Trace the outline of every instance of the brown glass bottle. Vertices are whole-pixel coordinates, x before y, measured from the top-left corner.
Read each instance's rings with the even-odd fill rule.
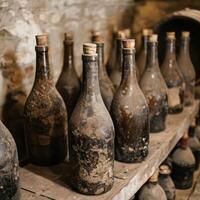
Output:
[[[73,48],[74,42],[72,37],[69,33],[65,33],[64,48],[64,59],[62,71],[56,85],[56,87],[61,95],[65,103],[67,109],[68,117],[69,119],[70,117],[72,112],[74,108],[78,98],[80,90],[80,82],[75,70],[74,65],[74,61]]]
[[[179,113],[183,111],[184,103],[184,97],[185,83],[179,69],[177,64],[176,57],[175,43],[176,41],[175,36],[175,32],[167,32],[166,43],[166,52],[164,61],[161,67],[161,71],[167,85],[168,89],[168,111],[170,114],[174,114]]]
[[[159,173],[157,169],[156,171],[152,176],[141,188],[138,193],[138,200],[167,200],[166,194],[165,193],[163,189],[158,183],[158,175]]]
[[[167,87],[159,68],[157,52],[157,35],[153,34],[155,35],[150,36],[150,38],[148,44],[148,50],[146,66],[145,72],[144,72],[140,81],[140,85],[143,92],[146,98],[149,107],[150,127],[150,132],[154,133],[155,132],[159,132],[164,130],[165,128],[165,123],[168,110],[167,99]]]
[[[115,137],[115,156],[117,160],[124,162],[138,162],[143,161],[148,154],[149,134],[149,119],[148,106],[145,98],[138,84],[136,76],[135,53],[135,40],[131,39],[123,40],[123,64],[122,66],[123,70],[122,75],[122,79],[121,83],[114,96],[111,109],[111,114],[114,124],[116,132]]]
[[[182,74],[186,85],[185,94],[184,101],[185,99],[185,105],[187,106],[191,105],[194,99],[194,95],[195,81],[196,76],[193,64],[192,63],[190,57],[189,48],[190,36],[189,38],[190,33],[185,31],[183,31],[182,34],[180,47],[179,54],[177,61],[178,61],[178,65]]]
[[[72,168],[71,178],[70,180],[73,187],[80,192],[86,194],[99,194],[104,193],[111,189],[113,182],[114,149],[114,127],[110,116],[103,102],[100,92],[98,76],[98,69],[96,49],[96,45],[92,43],[87,43],[83,45],[83,53],[82,57],[83,63],[83,85],[79,99],[72,114],[70,121],[70,161]]]
[[[175,200],[176,194],[175,186],[170,176],[171,172],[170,168],[168,167],[170,166],[165,165],[161,165],[159,168],[159,175],[158,182],[161,187],[162,187],[165,192],[167,199],[168,200]]]
[[[118,30],[116,41],[116,53],[115,60],[114,64],[115,62],[113,69],[110,74],[110,78],[113,84],[115,89],[117,89],[119,86],[121,81],[122,71],[122,40],[125,39],[125,36],[123,32],[119,31]]]
[[[153,31],[150,29],[143,29],[142,40],[142,46],[141,50],[137,59],[137,65],[139,72],[139,78],[140,80],[140,76],[141,78],[143,73],[144,72],[147,58],[147,45],[149,36],[152,35]]]
[[[189,129],[189,136],[188,145],[192,151],[195,158],[195,169],[197,170],[199,168],[200,160],[200,143],[198,139],[195,134],[195,123],[192,123]]]
[[[191,150],[188,146],[188,136],[186,133],[181,140],[180,145],[173,153],[172,156],[172,179],[177,189],[187,189],[191,187],[193,183],[193,174],[195,170],[195,159]]]
[[[17,148],[13,138],[11,134],[1,121],[0,122],[0,199],[3,200],[20,200],[20,191],[19,170],[19,165],[18,161]]]
[[[68,129],[66,108],[64,102],[55,87],[51,77],[48,59],[48,39],[46,35],[39,35],[35,37],[37,43],[35,48],[36,52],[36,70],[35,81],[32,89],[26,102],[24,111],[25,123],[25,132],[27,136],[29,148],[29,151],[31,162],[42,165],[48,165],[55,164],[61,161],[66,157],[67,151],[67,131]]]
[[[100,35],[96,33],[96,35],[93,35],[92,40],[97,46],[98,62],[98,69],[99,81],[100,91],[104,102],[108,110],[109,112],[110,110],[110,109],[114,93],[114,87],[111,81],[108,76],[107,72],[105,68],[104,61],[104,44],[103,40]]]

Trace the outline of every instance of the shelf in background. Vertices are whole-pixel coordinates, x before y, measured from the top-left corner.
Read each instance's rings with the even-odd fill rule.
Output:
[[[38,200],[41,196],[41,200],[51,199],[54,200],[123,200],[129,200],[148,179],[166,158],[187,129],[194,118],[197,115],[199,106],[199,102],[195,101],[193,105],[189,107],[185,107],[183,112],[179,114],[175,115],[168,115],[167,122],[166,130],[162,132],[150,135],[149,155],[144,162],[136,164],[130,164],[122,163],[115,161],[115,181],[112,190],[103,195],[93,196],[88,196],[79,194],[71,190],[65,182],[66,177],[62,175],[69,172],[67,164],[63,163],[52,167],[40,167],[29,164],[25,168],[21,168],[21,176],[22,196],[22,200]],[[24,198],[26,192],[33,196],[30,198]],[[35,194],[37,197],[33,198]]]

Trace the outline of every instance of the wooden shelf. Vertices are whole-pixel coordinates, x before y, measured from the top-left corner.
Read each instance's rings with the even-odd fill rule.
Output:
[[[21,176],[22,196],[22,200],[37,200],[41,198],[41,200],[51,199],[56,200],[117,200],[129,200],[148,179],[166,158],[187,129],[192,121],[196,115],[198,111],[199,106],[199,102],[195,101],[193,105],[189,107],[184,108],[184,110],[181,114],[173,115],[169,115],[167,119],[167,127],[165,131],[158,133],[150,135],[150,139],[149,154],[145,161],[141,163],[135,164],[130,164],[122,163],[115,161],[115,181],[112,190],[103,195],[93,196],[88,196],[79,194],[71,190],[65,182],[66,177],[62,176],[67,174],[68,171],[67,164],[63,163],[56,166],[50,167],[40,167],[29,164],[25,168],[21,168]],[[31,198],[23,197],[30,192]]]

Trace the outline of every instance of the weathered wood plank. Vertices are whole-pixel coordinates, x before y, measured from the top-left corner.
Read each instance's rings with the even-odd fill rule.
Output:
[[[184,109],[183,113],[176,115],[170,115],[167,120],[167,127],[165,131],[160,133],[150,135],[150,139],[149,154],[145,161],[141,163],[135,164],[130,164],[115,162],[115,182],[112,190],[105,194],[97,196],[88,196],[79,194],[71,190],[66,183],[63,174],[68,174],[69,171],[66,164],[61,164],[56,166],[50,167],[41,167],[29,165],[25,168],[21,168],[21,174],[22,188],[32,191],[38,195],[42,195],[56,200],[94,200],[92,199],[101,200],[106,200],[110,199],[117,200],[127,200],[131,198],[138,190],[148,179],[168,155],[173,148],[186,130],[194,117],[197,113],[198,108],[199,104],[196,101],[192,106]]]
[[[196,179],[195,184],[193,190],[188,199],[189,200],[199,200],[200,198],[200,172],[199,172],[197,177],[197,181]]]
[[[22,189],[21,192],[21,199],[26,200],[48,200],[50,199],[45,197],[39,196],[33,193]]]

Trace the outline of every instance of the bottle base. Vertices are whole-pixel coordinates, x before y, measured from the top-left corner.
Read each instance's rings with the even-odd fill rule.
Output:
[[[183,111],[183,107],[181,106],[175,106],[177,107],[169,108],[168,109],[168,113],[171,114],[177,114],[182,112]]]

